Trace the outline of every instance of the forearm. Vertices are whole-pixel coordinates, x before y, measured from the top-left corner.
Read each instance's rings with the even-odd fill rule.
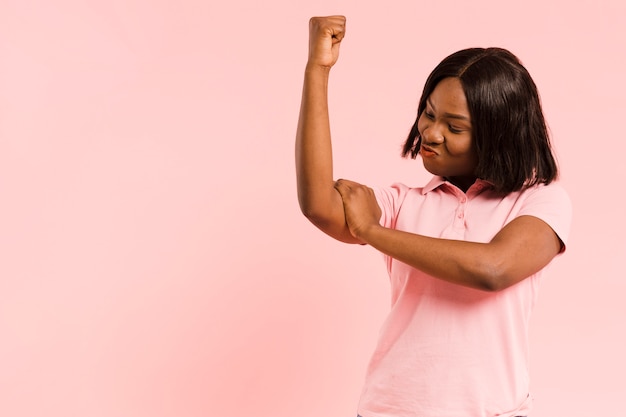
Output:
[[[338,197],[333,187],[332,150],[327,96],[329,73],[330,68],[307,66],[305,73],[301,105],[296,138],[296,168],[298,197],[301,208],[305,214],[317,211],[330,206],[329,199]]]
[[[437,278],[453,283],[482,290],[492,291],[508,286],[508,281],[499,276],[498,261],[493,257],[489,244],[434,238],[391,229],[377,225],[368,228],[358,234],[359,238],[383,253]]]

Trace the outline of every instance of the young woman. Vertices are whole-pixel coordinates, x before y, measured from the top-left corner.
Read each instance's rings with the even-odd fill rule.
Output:
[[[421,157],[424,167],[435,177],[423,187],[415,188],[400,184],[375,190],[351,181],[333,179],[327,92],[329,73],[337,58],[345,30],[345,17],[339,16],[311,18],[309,48],[296,143],[297,182],[300,207],[307,218],[325,233],[343,242],[369,244],[384,254],[391,282],[392,306],[368,369],[357,413],[363,417],[457,417],[526,416],[530,411],[527,329],[543,269],[565,249],[572,211],[566,191],[556,182],[557,172],[536,87],[520,60],[506,50],[497,48],[471,48],[449,55],[429,74],[418,106],[417,117],[404,146],[404,156]]]

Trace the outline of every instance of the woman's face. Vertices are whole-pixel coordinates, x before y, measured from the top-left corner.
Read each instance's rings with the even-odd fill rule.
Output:
[[[424,166],[430,173],[444,177],[465,191],[473,184],[476,178],[474,174],[478,161],[478,157],[472,138],[472,125],[465,95],[460,80],[456,78],[445,78],[438,84],[428,98],[426,106],[418,121],[418,130],[421,136],[421,146],[419,152],[422,157]]]

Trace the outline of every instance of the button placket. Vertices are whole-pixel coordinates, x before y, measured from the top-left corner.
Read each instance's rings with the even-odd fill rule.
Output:
[[[465,224],[464,222],[466,206],[467,202],[467,197],[464,195],[459,198],[459,203],[458,207],[456,211],[455,226],[457,228],[464,228]]]

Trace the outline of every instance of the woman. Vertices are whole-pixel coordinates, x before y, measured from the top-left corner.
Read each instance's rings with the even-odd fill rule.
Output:
[[[357,413],[363,417],[397,417],[526,416],[530,411],[527,326],[542,272],[553,258],[564,251],[570,224],[571,208],[568,195],[556,181],[557,172],[536,87],[527,71],[513,54],[500,48],[475,48],[459,51],[446,58],[430,73],[418,106],[418,115],[404,146],[403,156],[422,157],[424,168],[435,176],[425,187],[414,188],[399,184],[376,190],[348,180],[333,181],[327,90],[330,69],[336,62],[345,30],[345,17],[339,16],[310,19],[309,49],[296,142],[297,183],[300,206],[307,218],[328,235],[347,243],[368,244],[384,253],[392,287],[392,309],[382,328],[367,374]]]

